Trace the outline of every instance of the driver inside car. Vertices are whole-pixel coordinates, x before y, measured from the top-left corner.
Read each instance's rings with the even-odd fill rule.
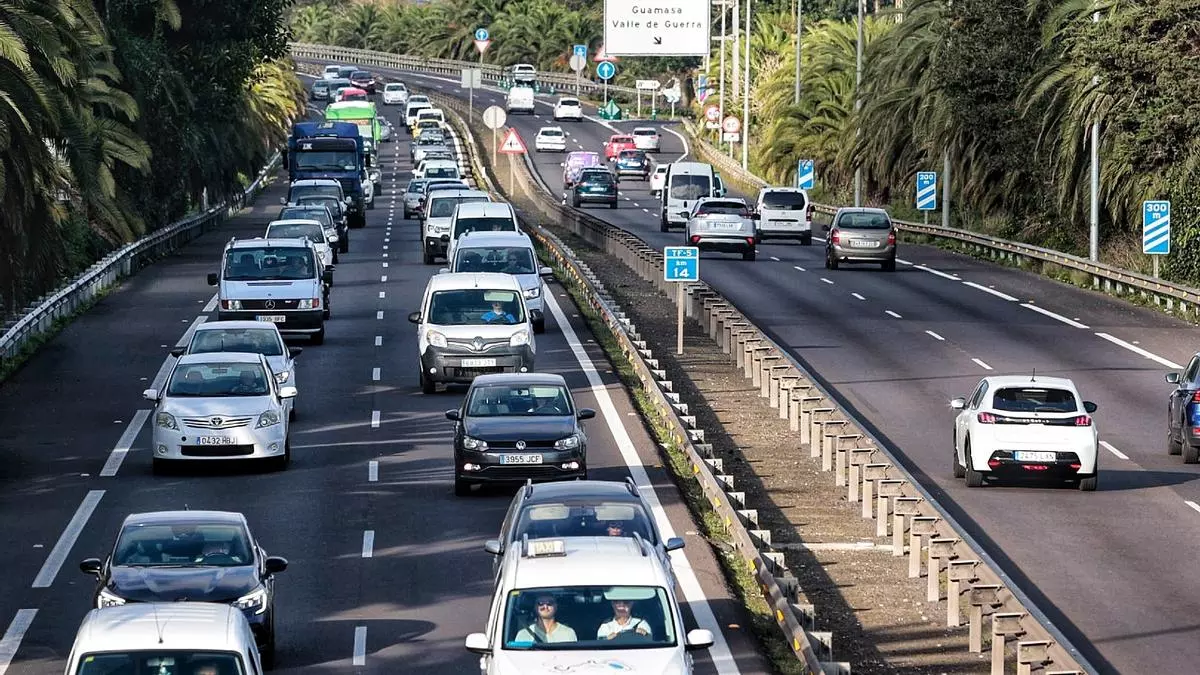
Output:
[[[482,320],[486,322],[494,322],[502,320],[507,323],[511,324],[516,323],[515,316],[508,312],[505,308],[502,302],[497,301],[492,303],[492,309],[481,316]]]
[[[615,639],[623,633],[631,631],[646,638],[653,639],[651,627],[644,619],[634,617],[632,613],[634,601],[624,600],[612,600],[611,604],[613,609],[613,617],[608,621],[600,625],[597,634],[597,640],[610,639]]]

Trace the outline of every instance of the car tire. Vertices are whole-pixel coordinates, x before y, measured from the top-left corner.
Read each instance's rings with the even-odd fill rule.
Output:
[[[431,265],[435,264],[435,256],[432,254],[427,252],[423,252],[423,264],[427,265]]]
[[[1081,478],[1078,486],[1080,491],[1095,491],[1098,486],[1098,473],[1087,477]]]
[[[614,201],[609,204],[610,209],[617,209],[619,205],[618,201]]]
[[[289,467],[291,459],[290,440],[285,440],[285,444],[284,453],[280,456],[272,459],[273,468],[277,471],[284,471]]]
[[[322,328],[316,333],[312,335],[310,340],[312,345],[322,345],[325,340],[325,329],[323,325]]]
[[[660,232],[669,232],[669,226],[666,220],[662,219],[660,222]]]
[[[339,262],[339,254],[340,248],[338,249],[334,249],[333,253],[332,262],[336,266]]]
[[[323,311],[323,319],[328,321],[331,317],[331,310],[326,303],[326,307]]]
[[[427,377],[426,376],[423,370],[419,373],[419,380],[422,393],[426,395],[431,395],[436,393],[436,383]]]
[[[839,262],[837,258],[829,251],[827,251],[826,256],[826,268],[832,270],[837,270],[839,267]]]
[[[260,650],[260,659],[264,670],[270,670],[274,668],[276,659],[276,649],[274,631],[272,628],[272,632],[266,644]]]
[[[544,316],[543,318],[533,322],[533,328],[535,334],[541,334],[545,332],[545,321]]]
[[[881,270],[889,272],[894,272],[896,269],[896,258],[893,256],[881,264]]]
[[[742,259],[745,261],[752,261],[756,260],[756,249],[750,249],[742,252]]]
[[[1168,433],[1167,445],[1168,455],[1178,455],[1182,454],[1182,442],[1176,442],[1169,431]]]
[[[984,473],[974,470],[971,454],[969,440],[965,447],[964,453],[966,458],[965,477],[965,483],[968,488],[973,488],[982,486],[984,482]]]
[[[801,241],[801,245],[806,246],[812,246],[812,236],[813,235],[810,234],[802,236]]]
[[[581,204],[581,201],[577,198],[579,197],[572,197],[572,206],[576,208],[580,208]]]
[[[1184,464],[1195,464],[1200,462],[1200,447],[1192,445],[1191,443],[1182,443],[1183,448],[1182,451]]]
[[[454,480],[454,494],[458,497],[466,497],[471,495],[471,484],[468,482],[463,480],[456,476]]]
[[[957,448],[953,446],[952,451],[952,457],[953,477],[956,479],[961,479],[965,478],[966,468],[958,461]]]

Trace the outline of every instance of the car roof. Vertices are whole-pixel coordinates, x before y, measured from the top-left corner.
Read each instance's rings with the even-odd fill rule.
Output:
[[[435,159],[423,158],[423,162],[427,168],[434,167],[442,168],[447,166],[457,168],[457,163],[455,160],[447,159]]]
[[[573,96],[564,96],[559,98],[559,103],[576,103],[576,104],[580,102],[578,98]]]
[[[770,192],[795,193],[800,193],[808,195],[806,189],[786,186],[770,186],[762,188],[760,194],[764,194]]]
[[[632,137],[631,134],[625,133],[617,133],[619,134],[614,134],[610,136],[610,141],[621,139],[628,139]]]
[[[1073,381],[1067,378],[1041,376],[1010,375],[1006,376],[993,376],[985,378],[992,387],[1059,388],[1072,390],[1076,389]]]
[[[549,125],[539,128],[539,134],[543,131],[550,130],[554,130],[562,132],[563,128],[557,125]]]
[[[226,363],[260,363],[261,355],[256,353],[236,352],[208,352],[204,353],[186,354],[178,358],[180,365],[215,362]]]
[[[716,202],[723,202],[736,203],[747,207],[747,203],[745,199],[737,197],[702,197],[695,202],[698,204],[702,204]]]
[[[269,222],[267,226],[269,230],[272,226],[279,225],[292,225],[301,224],[323,226],[320,221],[313,219],[290,218],[286,219],[280,219]]]
[[[385,89],[390,88],[401,88],[408,89],[404,82],[390,82],[385,84]]]
[[[446,189],[436,191],[436,198],[474,197],[481,196],[490,198],[489,192],[473,189]],[[430,200],[435,199],[431,195]]]
[[[461,217],[486,218],[511,218],[515,215],[510,204],[503,202],[474,202],[459,205],[456,214],[456,218]]]
[[[246,524],[246,520],[243,514],[239,512],[207,510],[173,510],[171,511],[161,511],[137,513],[131,514],[126,517],[122,526],[135,525],[147,525],[169,523],[209,523]],[[242,322],[246,323],[259,323],[257,322]]]
[[[531,239],[526,233],[518,231],[474,231],[461,234],[457,250],[464,250],[472,248],[481,248],[501,246],[520,246],[532,248],[533,244]]]
[[[658,129],[653,127],[634,127],[634,133],[641,131],[650,131],[658,133]]]
[[[511,384],[524,385],[557,385],[566,386],[565,380],[561,375],[552,373],[490,373],[474,377],[470,388],[478,386]]]
[[[279,332],[276,324],[269,322],[263,322],[251,320],[225,320],[219,321],[203,322],[194,327],[194,332],[199,332],[212,331],[224,329],[236,329],[240,330],[253,329],[273,330],[275,332]]]
[[[311,248],[312,244],[309,239],[277,238],[273,239],[259,238],[250,239],[236,240],[230,244],[230,249],[242,249],[259,248],[267,246],[277,247],[288,246],[292,246],[300,248]]]
[[[649,544],[640,550],[638,541],[631,537],[565,537],[558,540],[565,544],[565,555],[538,557],[521,557],[522,545],[514,544],[506,554],[517,559],[515,565],[505,565],[506,586],[513,589],[585,585],[608,586],[640,586],[665,587],[670,585],[669,579],[657,556],[650,551]]]
[[[79,628],[76,639],[77,655],[102,651],[114,651],[191,649],[209,651],[244,652],[244,646],[239,638],[238,621],[244,621],[239,610],[227,604],[199,602],[169,602],[165,603],[134,603],[89,611]]]
[[[304,179],[293,181],[289,187],[333,186],[341,187],[341,183],[335,179],[327,178],[317,178],[313,179]]]
[[[510,290],[520,293],[522,289],[519,282],[513,275],[502,273],[465,273],[461,272],[440,274],[432,276],[429,281],[429,290],[434,291],[455,290],[477,288]]]
[[[841,207],[835,215],[843,213],[859,213],[868,214],[866,213],[888,215],[886,209],[871,207]]]
[[[618,500],[642,503],[642,497],[630,488],[630,482],[591,480],[579,480],[532,484],[523,503],[528,504],[537,504],[563,501],[561,500],[593,497],[599,499]]]

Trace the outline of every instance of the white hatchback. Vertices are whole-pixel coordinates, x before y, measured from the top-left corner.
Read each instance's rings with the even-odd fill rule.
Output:
[[[568,119],[576,121],[583,121],[583,112],[580,101],[576,98],[572,97],[563,97],[558,100],[554,108],[553,117],[555,121]]]
[[[386,84],[382,93],[382,102],[386,105],[404,105],[408,99],[409,93],[404,83],[394,82]]]
[[[566,135],[562,128],[557,126],[549,126],[540,128],[535,139],[535,151],[540,152],[546,151],[565,152],[566,148]]]
[[[986,479],[1019,476],[1031,477],[1039,476],[1078,483],[1080,490],[1091,491],[1098,487],[1098,429],[1091,415],[1097,408],[1095,403],[1084,401],[1071,379],[1035,376],[986,376],[978,384],[970,398],[957,398],[949,402],[952,408],[959,411],[955,420],[953,471],[955,478],[964,478],[968,487],[980,487]]]
[[[634,129],[633,134],[636,149],[657,153],[661,151],[661,135],[658,130],[652,127],[638,127]]]

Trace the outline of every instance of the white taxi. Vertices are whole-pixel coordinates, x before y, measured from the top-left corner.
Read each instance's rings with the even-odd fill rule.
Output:
[[[561,127],[555,126],[548,126],[540,128],[535,139],[535,151],[540,152],[546,151],[565,152],[566,148],[566,136],[564,131]]]
[[[955,419],[953,473],[956,478],[964,478],[968,487],[980,487],[986,479],[1017,476],[1034,477],[1039,476],[1078,483],[1079,490],[1094,491],[1098,484],[1098,429],[1091,415],[1097,408],[1095,403],[1083,400],[1073,382],[1065,378],[1034,376],[998,376],[982,378],[970,397],[953,399],[949,406],[959,411]]]
[[[574,537],[554,539],[523,539],[507,550],[488,616],[486,632],[467,635],[465,648],[481,655],[480,669],[488,675],[537,675],[571,671],[583,664],[602,664],[604,670],[679,675],[693,673],[693,659],[689,652],[711,648],[715,636],[707,629],[686,631],[669,574],[650,543],[635,535],[631,537]]]

